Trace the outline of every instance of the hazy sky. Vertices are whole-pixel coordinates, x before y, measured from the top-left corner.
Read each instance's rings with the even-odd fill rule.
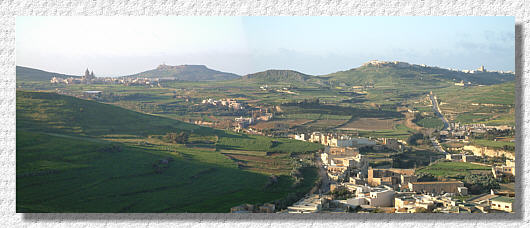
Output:
[[[243,75],[269,69],[291,69],[310,74],[325,74],[357,67],[370,60],[396,60],[419,64],[461,69],[476,69],[482,65],[491,70],[515,70],[514,32],[515,28],[514,17],[16,17],[16,51],[17,65],[32,67],[54,72],[81,75],[88,66],[98,76],[113,76],[131,74],[151,69],[163,63],[170,65],[193,64],[202,64],[214,69]]]

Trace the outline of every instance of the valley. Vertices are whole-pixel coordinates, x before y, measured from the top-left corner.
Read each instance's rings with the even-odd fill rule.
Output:
[[[324,75],[313,76],[290,70],[270,70],[242,76],[193,65],[174,66],[162,65],[153,70],[122,77],[126,81],[100,79],[86,80],[80,77],[70,83],[50,82],[51,77],[66,77],[70,76],[17,67],[17,197],[17,212],[227,212],[236,205],[273,203],[277,210],[284,210],[297,201],[325,188],[329,177],[318,172],[322,167],[320,155],[331,147],[356,147],[369,167],[375,169],[419,169],[418,175],[429,173],[442,179],[459,178],[453,175],[466,173],[460,170],[439,170],[452,168],[436,162],[449,154],[471,153],[465,146],[481,146],[515,153],[515,133],[514,74],[502,72],[483,72],[469,73],[401,62],[371,61],[357,68]],[[348,170],[344,176],[330,182],[336,183],[356,175],[357,170]],[[434,112],[432,98],[436,100],[447,124]],[[482,162],[495,166],[507,159],[497,161],[484,155]],[[486,170],[482,165],[468,169]],[[104,205],[97,203],[103,200],[113,202]],[[131,83],[140,78],[143,83]]]

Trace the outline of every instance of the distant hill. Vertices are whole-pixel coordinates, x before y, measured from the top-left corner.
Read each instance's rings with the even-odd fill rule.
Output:
[[[308,84],[312,83],[317,84],[323,84],[322,79],[316,76],[309,75],[301,73],[296,71],[290,70],[269,70],[261,72],[246,75],[241,78],[243,80],[261,83],[283,83],[296,85],[297,84]]]
[[[206,66],[202,65],[183,65],[173,66],[162,64],[164,65],[159,65],[156,69],[150,70],[136,74],[127,76],[126,77],[158,78],[165,79],[173,79],[187,81],[215,81],[228,80],[240,78],[240,76],[236,74],[223,72],[207,68]]]
[[[76,78],[81,76],[68,75],[57,73],[49,72],[37,69],[26,67],[20,66],[16,66],[16,77],[17,81],[49,81],[53,76],[58,77],[65,78],[72,77]]]
[[[364,64],[360,67],[344,71],[342,71],[322,76],[327,78],[331,82],[338,82],[350,85],[354,85],[370,83],[390,86],[409,82],[413,84],[437,86],[438,85],[462,81],[474,84],[487,85],[496,84],[513,81],[516,75],[506,73],[492,72],[484,71],[486,72],[475,71],[475,73],[467,73],[441,68],[418,65],[401,62],[394,62],[372,61]]]

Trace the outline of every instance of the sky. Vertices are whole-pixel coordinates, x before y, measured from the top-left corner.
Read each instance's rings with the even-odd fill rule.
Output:
[[[243,75],[271,69],[288,69],[314,75],[320,75],[358,67],[371,60],[401,61],[457,69],[476,69],[483,65],[488,70],[515,70],[515,17],[348,17],[344,16],[298,17],[184,17],[180,16],[164,17],[56,17],[18,16],[16,20],[16,64],[58,73],[82,75],[87,67],[98,76],[118,76],[132,74],[156,68],[160,64],[174,65],[193,64],[205,65],[213,69]]]

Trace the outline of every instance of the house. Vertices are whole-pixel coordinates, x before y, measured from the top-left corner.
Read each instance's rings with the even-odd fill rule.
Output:
[[[466,187],[457,187],[457,190],[460,195],[464,196],[468,195],[468,188]]]
[[[322,208],[322,204],[324,204],[326,200],[326,199],[322,198],[318,195],[311,195],[311,196],[304,198],[301,200],[292,205],[287,208],[289,214],[290,213],[314,213],[319,212]]]
[[[395,197],[394,204],[397,213],[415,213],[419,211],[420,210],[426,211],[430,211],[434,208],[435,204],[435,200],[431,197],[427,195],[400,195],[402,196]]]
[[[490,199],[490,209],[503,211],[508,212],[513,212],[513,206],[514,198],[512,197],[501,196],[497,197]]]
[[[254,209],[254,205],[252,204],[243,204],[231,208],[230,213],[253,213]]]
[[[367,199],[370,206],[379,207],[389,207],[393,205],[395,191],[391,189],[373,189],[370,193],[370,198]]]
[[[462,154],[448,154],[450,153],[446,154],[446,160],[455,161],[461,161],[462,159]]]
[[[492,166],[492,171],[493,175],[495,178],[510,177],[514,177],[515,175],[515,162],[511,160],[507,159],[505,165],[499,166]]]
[[[259,206],[259,213],[274,213],[275,211],[275,204],[268,203],[264,203],[266,204]]]
[[[387,138],[383,138],[383,143],[387,148],[395,150],[399,150],[401,149],[401,145],[397,139]]]
[[[476,157],[477,156],[471,155],[462,155],[462,161],[465,162],[475,162],[477,160]]]
[[[366,205],[373,207],[389,207],[393,206],[394,200],[395,191],[391,187],[385,186],[380,187],[360,186],[355,187],[355,198],[350,198],[346,201],[349,206],[355,207],[359,206]],[[351,186],[347,189],[353,189]]]
[[[382,185],[395,186],[400,185],[405,186],[411,181],[416,181],[417,179],[414,173],[414,169],[398,169],[394,168],[382,169],[374,169],[370,166],[368,169],[368,176],[367,181],[370,186],[378,186]]]
[[[412,182],[408,183],[409,187],[409,190],[414,192],[421,193],[432,193],[436,194],[449,193],[458,193],[458,187],[464,187],[464,183],[459,181],[436,181],[434,182]]]
[[[294,138],[296,140],[305,141],[309,139],[309,135],[302,133],[300,134],[296,134]]]

